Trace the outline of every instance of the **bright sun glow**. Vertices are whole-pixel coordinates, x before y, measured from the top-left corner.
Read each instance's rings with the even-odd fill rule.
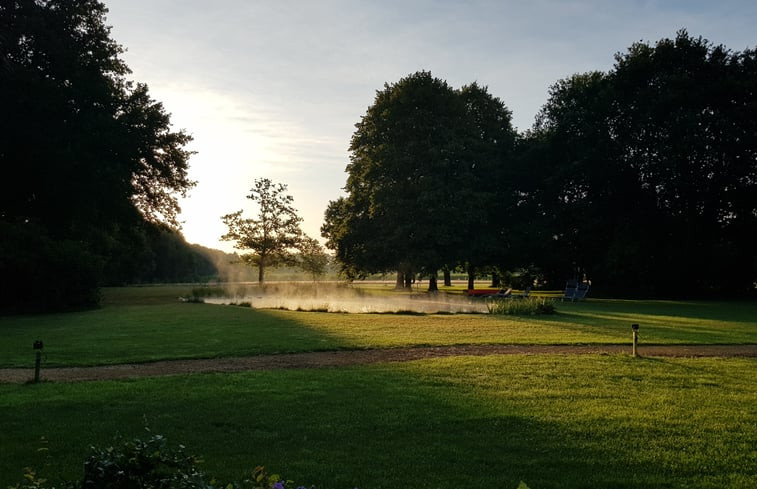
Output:
[[[248,112],[233,100],[210,91],[201,91],[184,87],[167,87],[153,91],[155,98],[162,101],[167,111],[171,113],[173,128],[184,129],[195,138],[187,148],[197,153],[190,158],[190,178],[197,182],[197,186],[191,190],[188,198],[181,200],[183,232],[188,241],[232,251],[232,243],[216,242],[225,231],[220,216],[248,206],[245,196],[249,193],[254,178],[274,172],[278,157],[274,141],[265,134],[271,129],[264,127],[264,121],[249,118]]]

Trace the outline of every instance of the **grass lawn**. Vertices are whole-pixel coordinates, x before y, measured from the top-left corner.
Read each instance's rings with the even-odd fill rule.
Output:
[[[33,364],[32,342],[39,338],[45,343],[44,366],[89,365],[152,361],[161,359],[242,356],[269,353],[344,349],[385,348],[421,345],[626,343],[630,341],[630,324],[641,324],[640,340],[642,344],[734,344],[757,343],[757,302],[697,302],[590,300],[579,303],[557,303],[557,315],[521,318],[471,314],[443,315],[344,314],[269,310],[179,302],[177,296],[189,294],[191,287],[136,287],[105,290],[104,306],[97,310],[63,314],[0,317],[0,367],[24,367]]]
[[[513,356],[461,357],[343,368],[261,371],[232,374],[202,374],[124,381],[22,385],[0,384],[0,488],[19,482],[25,465],[51,480],[77,477],[89,445],[113,445],[116,435],[146,437],[145,426],[206,459],[205,470],[224,480],[240,478],[260,463],[296,482],[324,488],[471,487],[515,488],[522,479],[533,489],[565,487],[757,488],[757,359],[667,359],[604,355],[517,355]],[[82,365],[320,350],[487,343],[627,343],[631,322],[641,324],[641,343],[727,344],[757,343],[757,303],[592,300],[558,305],[558,315],[523,318],[465,315],[338,314],[268,310],[178,302],[192,288],[148,287],[107,290],[103,308],[87,312],[0,318],[0,366],[28,366],[33,360],[32,342],[39,338],[45,342],[45,365]]]
[[[0,385],[0,488],[20,480],[22,466],[33,465],[45,478],[76,477],[89,445],[111,445],[117,433],[129,438],[144,435],[144,425],[205,458],[205,470],[224,480],[238,478],[258,464],[303,484],[344,489],[490,487],[515,489],[522,479],[532,488],[633,488],[640,487],[757,488],[757,363],[755,359],[660,359],[605,355],[587,356],[512,356],[462,357],[333,369],[288,370],[180,376],[128,381],[69,384]],[[47,452],[37,452],[43,436]]]

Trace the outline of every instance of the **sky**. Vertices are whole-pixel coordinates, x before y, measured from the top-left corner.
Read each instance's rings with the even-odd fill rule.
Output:
[[[148,84],[152,97],[164,104],[175,130],[184,130],[193,136],[189,175],[197,184],[186,199],[180,199],[182,230],[188,242],[232,252],[234,243],[219,241],[226,230],[220,216],[243,209],[248,218],[256,214],[254,203],[246,198],[256,179],[264,178],[287,185],[308,235],[318,239],[327,203],[343,195],[351,136],[379,89],[419,70],[429,71],[455,88],[475,82],[486,87],[513,112],[513,124],[520,132],[530,128],[554,83],[575,73],[612,69],[616,52],[624,52],[635,42],[673,38],[680,28],[735,51],[757,46],[757,1],[646,0],[532,0],[528,1],[446,0],[105,0],[112,37],[127,50],[122,57],[132,71],[131,80]]]

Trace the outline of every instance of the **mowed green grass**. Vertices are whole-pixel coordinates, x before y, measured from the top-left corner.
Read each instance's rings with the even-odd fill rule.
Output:
[[[77,478],[89,445],[113,445],[115,436],[147,436],[145,426],[206,458],[205,470],[224,480],[240,478],[259,463],[298,482],[323,488],[470,487],[515,488],[522,479],[533,489],[557,487],[757,487],[757,359],[686,359],[632,358],[622,355],[518,355],[512,356],[462,357],[343,368],[262,371],[232,374],[200,374],[125,381],[0,386],[0,488],[20,481],[22,467],[33,465],[44,478]],[[147,287],[107,290],[103,309],[79,313],[0,318],[0,362],[6,366],[28,365],[33,358],[32,341],[44,339],[47,365],[78,365],[319,350],[486,343],[627,343],[631,323],[640,323],[642,343],[756,343],[757,307],[752,303],[604,301],[559,304],[556,316],[517,318],[480,315],[355,315],[261,310],[178,302],[190,288]]]
[[[96,310],[63,314],[0,317],[0,367],[25,367],[33,363],[32,343],[40,338],[46,346],[43,366],[90,365],[153,361],[162,359],[201,358],[344,349],[387,348],[426,345],[497,344],[581,344],[626,343],[630,341],[630,324],[641,324],[640,339],[642,344],[740,344],[757,343],[757,302],[711,302],[590,300],[579,303],[557,303],[558,315],[523,318],[494,316],[483,314],[430,315],[376,314],[344,314],[267,310],[179,302],[178,297],[189,294],[191,287],[135,287],[105,290],[104,306]]]
[[[522,355],[434,359],[403,363],[340,368],[262,371],[232,374],[201,374],[137,380],[70,384],[0,385],[0,488],[21,480],[21,468],[32,464],[45,478],[77,478],[89,445],[112,445],[115,436],[146,436],[145,426],[205,458],[204,469],[222,480],[238,479],[259,463],[301,484],[341,489],[490,487],[515,489],[521,480],[535,488],[673,488],[757,488],[757,359],[675,359],[635,358],[619,355]]]

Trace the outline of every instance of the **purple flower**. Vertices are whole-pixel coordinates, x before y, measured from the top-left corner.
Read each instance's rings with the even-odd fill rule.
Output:
[[[277,482],[273,484],[272,489],[285,489],[285,486],[283,482]]]

